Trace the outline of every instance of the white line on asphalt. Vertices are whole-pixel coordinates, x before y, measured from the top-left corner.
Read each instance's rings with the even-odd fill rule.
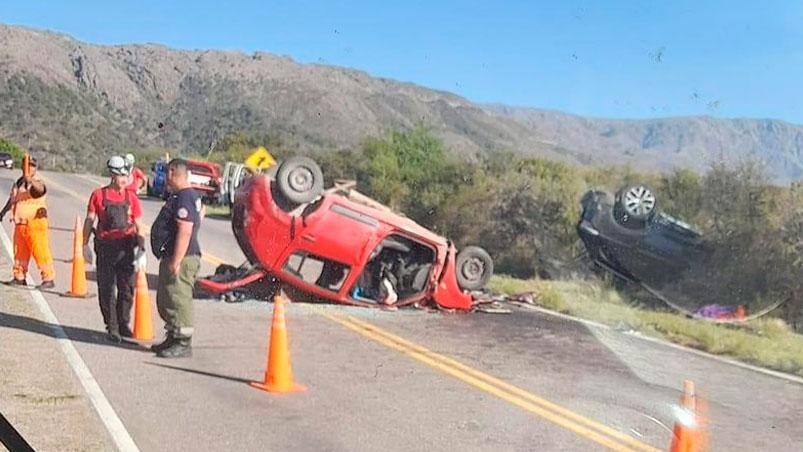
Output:
[[[636,333],[632,332],[621,332],[609,326],[600,323],[579,318],[540,307],[524,303],[520,303],[516,302],[515,305],[548,315],[583,324],[596,328],[619,332],[630,337],[665,346],[702,357],[738,367],[799,384],[803,384],[803,378],[789,374],[760,367],[716,355],[699,350]]]
[[[57,339],[67,360],[81,384],[116,445],[121,452],[138,452],[139,450],[129,433],[111,405],[73,344],[68,337],[40,291],[33,288],[31,292],[31,297],[43,315],[46,322],[50,323]],[[0,238],[8,255],[13,261],[13,246],[4,229],[0,226]],[[32,286],[33,282],[29,275],[28,284]]]

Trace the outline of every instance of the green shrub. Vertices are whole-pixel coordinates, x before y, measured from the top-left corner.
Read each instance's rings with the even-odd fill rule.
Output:
[[[17,144],[10,140],[4,138],[0,138],[0,152],[4,152],[10,154],[17,165],[21,164],[21,162],[25,154],[25,150]]]

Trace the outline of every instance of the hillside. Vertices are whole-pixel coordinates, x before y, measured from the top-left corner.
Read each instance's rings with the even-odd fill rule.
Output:
[[[228,51],[181,51],[154,44],[101,46],[82,43],[65,35],[0,24],[0,133],[49,158],[49,164],[62,169],[96,168],[103,159],[95,157],[128,149],[167,148],[204,153],[227,134],[236,131],[270,137],[289,149],[314,150],[352,147],[391,128],[406,128],[424,122],[455,151],[469,159],[481,153],[505,149],[582,164],[631,164],[637,168],[664,169],[680,166],[701,170],[714,158],[739,159],[750,156],[766,160],[778,181],[797,179],[803,174],[803,127],[773,120],[729,120],[700,117],[632,121],[584,118],[555,112],[475,104],[456,95],[368,75],[361,71],[315,64],[300,64],[287,57],[261,53],[248,54]]]

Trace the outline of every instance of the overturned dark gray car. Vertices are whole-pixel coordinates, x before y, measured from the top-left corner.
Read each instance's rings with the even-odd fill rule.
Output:
[[[577,227],[577,231],[593,264],[612,273],[620,279],[654,289],[658,289],[685,276],[699,267],[707,254],[700,233],[687,224],[660,211],[655,193],[647,185],[636,184],[623,187],[613,196],[606,192],[595,190],[588,191],[581,199],[582,215]]]

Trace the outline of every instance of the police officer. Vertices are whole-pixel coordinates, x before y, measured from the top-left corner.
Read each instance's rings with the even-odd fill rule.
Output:
[[[54,289],[55,270],[48,240],[48,221],[46,197],[46,188],[43,182],[36,173],[37,163],[35,159],[31,157],[29,161],[30,173],[18,179],[12,188],[8,201],[0,212],[0,223],[10,209],[12,213],[12,218],[15,224],[14,235],[14,254],[13,279],[7,284],[23,286],[27,285],[26,279],[30,257],[33,256],[40,270],[42,282],[38,288],[43,289]]]
[[[99,304],[107,332],[107,340],[120,344],[122,336],[129,338],[133,336],[129,326],[131,310],[133,302],[135,259],[140,258],[139,265],[143,265],[144,253],[144,234],[141,222],[142,214],[140,202],[135,194],[126,189],[128,184],[129,170],[124,159],[119,156],[114,156],[107,161],[107,167],[112,179],[108,185],[94,191],[89,200],[84,227],[84,256],[87,262],[92,262],[92,249],[89,245],[89,239],[96,221],[94,249],[97,254],[97,277]]]
[[[158,312],[165,323],[166,339],[161,343],[152,347],[159,357],[170,358],[191,357],[191,338],[194,330],[193,321],[192,291],[200,265],[201,252],[198,237],[203,208],[200,197],[190,186],[187,162],[182,159],[172,159],[168,165],[167,172],[167,181],[171,194],[156,219],[151,229],[151,245],[155,256],[160,259],[157,299]]]

